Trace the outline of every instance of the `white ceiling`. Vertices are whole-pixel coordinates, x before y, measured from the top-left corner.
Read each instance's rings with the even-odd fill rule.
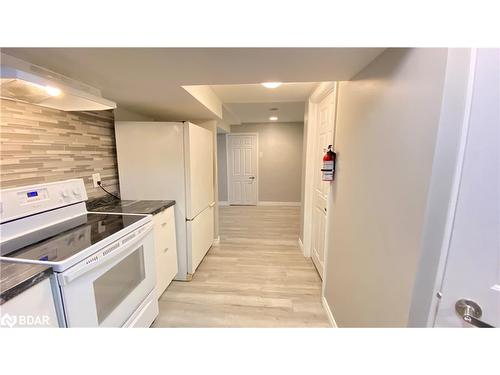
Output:
[[[217,118],[214,114],[180,86],[187,85],[199,85],[244,84],[271,81],[294,82],[312,82],[346,80],[351,78],[384,50],[380,48],[4,48],[3,52],[49,69],[100,89],[104,97],[117,102],[119,106],[152,117],[157,120],[201,120]]]
[[[279,87],[271,89],[266,88],[260,84],[224,85],[213,85],[209,86],[232,115],[228,121],[230,124],[249,123],[260,123],[269,122],[270,108],[278,108],[276,115],[279,117],[279,122],[302,122],[304,118],[304,114],[305,102],[316,87],[318,83],[310,82],[304,82],[302,83],[284,83]]]
[[[210,86],[223,103],[245,103],[268,102],[298,102],[307,100],[307,99],[318,84],[313,82],[305,82],[301,83],[284,83],[279,87],[272,89],[266,88],[260,84],[223,85],[212,85]]]
[[[276,102],[254,103],[229,103],[224,105],[236,116],[238,117],[241,123],[263,123],[272,122],[269,120],[270,112],[270,108],[278,108],[278,111],[273,112],[279,117],[278,122],[303,122],[304,117],[305,102]]]

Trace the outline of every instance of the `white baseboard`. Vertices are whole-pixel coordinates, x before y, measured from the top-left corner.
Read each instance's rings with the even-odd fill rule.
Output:
[[[229,206],[229,202],[227,201],[219,201],[218,204],[220,206]]]
[[[260,206],[300,206],[301,204],[301,202],[287,202],[269,201],[259,201],[258,204]]]
[[[338,328],[334,318],[327,301],[325,297],[323,295],[322,298],[322,303],[327,315],[329,322],[333,329],[334,328]]]

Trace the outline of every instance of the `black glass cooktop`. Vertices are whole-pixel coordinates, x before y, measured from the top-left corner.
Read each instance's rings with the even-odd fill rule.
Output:
[[[64,222],[11,240],[2,244],[1,254],[5,257],[57,262],[62,261],[68,258],[142,219],[144,215],[112,215],[89,213]]]

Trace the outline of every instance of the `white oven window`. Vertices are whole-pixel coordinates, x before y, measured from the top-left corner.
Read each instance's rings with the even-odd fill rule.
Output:
[[[142,245],[140,247],[99,277],[93,283],[94,294],[97,313],[98,322],[99,326],[114,310],[145,278],[144,251]]]

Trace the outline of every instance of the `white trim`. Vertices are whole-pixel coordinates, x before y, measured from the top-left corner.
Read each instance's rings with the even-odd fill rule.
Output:
[[[333,82],[322,82],[318,85],[310,96],[309,100],[313,102],[314,103],[319,103],[334,90],[336,86],[336,82],[332,81]]]
[[[218,238],[214,238],[213,245],[219,245],[220,243],[220,236],[216,237]]]
[[[218,204],[220,206],[229,206],[229,201],[219,201]]]
[[[233,136],[246,135],[252,135],[256,137],[256,145],[257,161],[256,174],[256,178],[253,182],[257,181],[256,204],[258,204],[259,200],[259,186],[260,182],[259,175],[259,164],[260,160],[259,153],[259,132],[237,132],[233,133],[226,133],[226,166],[227,186],[228,203],[231,204],[230,178],[229,159],[230,152],[229,151],[229,137]]]
[[[300,249],[302,253],[304,252],[303,243],[301,239],[302,238],[298,238],[298,244]]]
[[[331,310],[325,297],[323,295],[322,297],[322,304],[324,308],[327,315],[327,317],[332,328],[338,328],[338,327],[335,320]]]
[[[311,257],[312,229],[312,211],[311,209],[313,202],[312,203],[313,191],[312,183],[314,176],[314,159],[313,155],[315,139],[316,120],[317,104],[309,100],[308,105],[307,139],[306,146],[306,169],[303,178],[305,179],[304,188],[305,189],[304,196],[304,208],[303,212],[304,216],[303,229],[303,233],[304,257]]]
[[[270,201],[260,201],[256,204],[259,206],[291,206],[296,207],[301,205],[301,202],[288,202]]]

